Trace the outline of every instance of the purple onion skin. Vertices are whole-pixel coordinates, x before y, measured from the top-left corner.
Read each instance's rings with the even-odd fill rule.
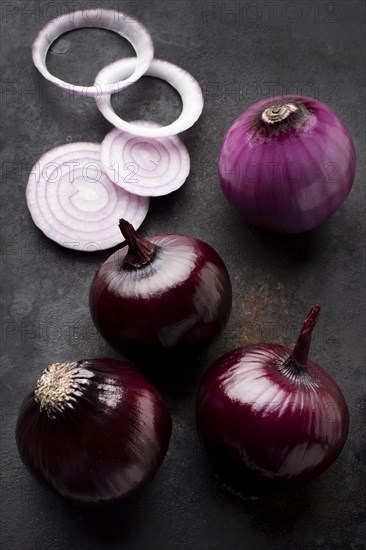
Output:
[[[95,325],[107,342],[116,349],[128,355],[152,361],[172,362],[181,361],[198,356],[221,334],[230,316],[232,300],[231,282],[225,265],[217,252],[206,243],[195,238],[181,235],[162,235],[149,238],[149,242],[158,247],[156,254],[149,263],[138,270],[129,273],[121,267],[126,255],[126,249],[120,249],[101,266],[95,276],[90,289],[90,310]]]
[[[256,496],[266,493],[292,488],[310,481],[326,470],[341,452],[348,435],[349,419],[347,404],[340,389],[332,378],[318,365],[309,359],[305,367],[299,367],[294,364],[285,366],[292,354],[290,349],[281,345],[262,344],[240,348],[224,355],[211,366],[203,380],[197,397],[196,410],[197,427],[213,470],[228,487],[244,496]]]
[[[30,472],[69,502],[84,506],[96,506],[115,503],[136,492],[152,480],[163,460],[169,445],[172,424],[169,409],[158,392],[144,377],[125,362],[104,358],[83,359],[72,364],[79,372],[77,380],[85,379],[86,383],[79,385],[62,411],[41,411],[33,392],[26,397],[22,404],[16,427],[16,439],[20,457]]]
[[[350,133],[340,119],[328,106],[314,99],[297,95],[286,95],[263,100],[256,103],[239,116],[227,132],[222,142],[218,165],[219,177],[223,193],[232,206],[249,222],[264,229],[287,233],[296,233],[309,230],[321,224],[335,212],[345,200],[351,189],[355,173],[356,158],[354,145]],[[276,104],[293,104],[299,109],[280,122],[269,124],[261,118],[265,109]]]

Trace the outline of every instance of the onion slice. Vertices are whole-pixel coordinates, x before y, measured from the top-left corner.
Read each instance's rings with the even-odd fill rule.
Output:
[[[146,138],[135,136],[117,129],[113,129],[106,136],[101,145],[101,160],[103,168],[111,180],[117,185],[132,193],[142,196],[163,196],[176,190],[182,186],[190,172],[190,159],[188,151],[180,139],[176,136],[161,138]],[[161,126],[157,123],[145,121],[134,121],[143,128],[156,128]]]
[[[138,80],[146,71],[149,67],[154,55],[153,43],[150,34],[142,24],[134,18],[122,12],[99,8],[97,9],[83,9],[64,14],[51,20],[42,28],[33,42],[32,51],[33,62],[42,75],[48,80],[61,88],[81,95],[95,97],[116,92]],[[115,32],[128,40],[136,51],[137,58],[133,58],[135,63],[132,71],[124,76],[121,80],[113,82],[109,81],[108,85],[99,83],[98,76],[93,86],[85,86],[70,84],[52,75],[49,71],[46,64],[47,52],[54,41],[63,34],[76,29],[86,27],[101,28]]]
[[[90,252],[112,247],[122,242],[117,222],[121,217],[128,219],[135,228],[139,227],[147,214],[149,203],[149,198],[133,195],[114,185],[101,167],[100,154],[101,147],[98,143],[79,142],[59,146],[45,153],[32,168],[26,190],[26,200],[32,218],[37,227],[48,237],[64,247]]]
[[[125,121],[116,114],[111,104],[111,95],[106,95],[96,98],[97,107],[109,122],[119,129],[128,132],[133,135],[145,137],[162,137],[175,135],[191,127],[198,119],[202,112],[204,103],[202,91],[198,83],[191,74],[174,64],[163,60],[154,59],[144,76],[151,76],[164,80],[177,90],[181,97],[182,101],[182,111],[179,117],[172,123],[166,126],[154,127],[141,127],[141,125]],[[98,74],[95,81],[104,88],[117,80],[123,79],[136,69],[136,58],[123,58],[103,68]]]

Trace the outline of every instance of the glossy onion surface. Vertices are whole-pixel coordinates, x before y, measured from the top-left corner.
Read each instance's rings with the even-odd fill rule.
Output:
[[[149,238],[149,243],[156,248],[150,261],[141,267],[132,269],[125,265],[126,249],[117,250],[99,269],[92,283],[90,293],[90,308],[92,317],[97,328],[110,345],[123,352],[137,356],[160,359],[190,357],[200,354],[222,332],[230,315],[232,295],[230,279],[226,267],[217,253],[207,243],[191,237],[180,235],[162,235]]]
[[[219,177],[223,193],[231,204],[250,222],[262,228],[282,232],[296,233],[312,229],[323,222],[338,209],[350,192],[355,172],[355,149],[349,132],[337,115],[328,107],[315,99],[294,95],[288,95],[263,100],[256,103],[238,117],[227,132],[222,142],[219,160]]]
[[[196,407],[197,427],[214,471],[226,485],[247,496],[254,496],[263,492],[286,488],[307,482],[322,473],[336,458],[342,449],[347,438],[349,421],[347,404],[340,389],[335,382],[319,365],[309,360],[304,368],[295,363],[292,350],[280,345],[263,344],[240,348],[225,355],[216,361],[208,371],[199,390]]]
[[[16,438],[20,456],[31,473],[68,500],[80,505],[100,505],[114,502],[138,490],[152,479],[163,460],[168,447],[171,433],[171,416],[166,404],[155,388],[140,374],[127,363],[106,358],[98,359],[93,358],[71,363],[58,363],[49,367],[38,381],[36,389],[23,400],[16,428]]]

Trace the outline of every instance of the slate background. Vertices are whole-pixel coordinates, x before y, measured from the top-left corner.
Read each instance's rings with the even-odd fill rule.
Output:
[[[333,1],[217,2],[172,0],[128,1],[100,1],[97,5],[124,10],[144,22],[153,35],[156,57],[169,60],[189,70],[201,82],[206,102],[202,118],[181,136],[191,154],[192,170],[186,185],[172,196],[152,201],[151,210],[143,226],[143,233],[184,232],[206,240],[223,256],[232,278],[234,294],[233,314],[224,334],[199,365],[185,373],[150,376],[168,399],[174,418],[174,429],[169,452],[154,482],[134,501],[111,510],[97,512],[73,509],[38,485],[25,470],[15,449],[14,428],[20,403],[48,362],[97,355],[117,356],[97,334],[89,317],[87,301],[89,285],[97,266],[108,257],[109,251],[87,255],[63,249],[43,236],[32,223],[25,204],[24,191],[30,168],[46,150],[69,141],[100,141],[111,127],[96,110],[93,100],[69,96],[50,85],[38,73],[31,63],[31,44],[38,29],[52,17],[73,8],[96,6],[90,2],[9,1],[1,2],[2,151],[1,170],[2,279],[1,326],[1,541],[3,550],[66,549],[186,550],[317,549],[365,549],[365,506],[365,281],[365,61],[363,35],[365,4],[362,0]],[[261,340],[292,344],[305,313],[317,301],[324,307],[310,354],[334,376],[345,393],[351,413],[350,437],[339,459],[321,478],[291,495],[244,504],[228,496],[216,484],[195,433],[194,398],[202,374],[215,357],[238,345]],[[329,104],[343,119],[353,136],[358,154],[357,174],[353,190],[343,207],[322,227],[303,235],[288,236],[265,233],[242,222],[222,197],[216,174],[216,163],[221,137],[236,117],[253,102],[269,95],[295,92],[314,96]],[[96,29],[77,31],[60,39],[49,56],[49,66],[68,81],[91,84],[96,72],[104,65],[133,50],[115,34]],[[144,118],[167,123],[179,115],[180,98],[163,82],[145,78],[114,101],[118,111],[132,118]]]

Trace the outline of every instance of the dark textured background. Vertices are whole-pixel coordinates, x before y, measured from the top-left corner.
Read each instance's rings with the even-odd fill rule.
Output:
[[[169,453],[153,483],[134,501],[105,512],[93,512],[71,508],[37,484],[25,470],[15,449],[14,431],[19,405],[43,369],[52,361],[99,355],[117,356],[94,331],[88,312],[88,288],[96,268],[110,253],[76,254],[49,241],[34,226],[26,208],[24,192],[30,168],[45,150],[70,141],[100,141],[111,127],[98,112],[92,99],[70,97],[46,82],[31,64],[31,45],[37,31],[48,19],[73,7],[94,7],[96,2],[1,1],[2,43],[2,140],[1,191],[2,210],[1,441],[1,541],[3,550],[61,550],[121,548],[128,550],[182,550],[321,549],[365,549],[365,437],[365,225],[365,64],[363,40],[365,1],[220,1],[99,1],[99,5],[124,10],[140,19],[152,32],[156,55],[188,69],[201,83],[206,101],[203,115],[193,128],[181,135],[191,154],[192,171],[185,186],[171,196],[153,201],[142,231],[147,235],[164,232],[184,232],[206,240],[223,256],[233,280],[234,310],[224,335],[195,370],[179,373],[151,376],[169,401],[175,422]],[[216,484],[195,434],[194,403],[198,383],[209,363],[221,353],[239,345],[260,340],[292,343],[303,317],[316,301],[324,307],[314,338],[311,356],[336,377],[349,403],[351,424],[348,441],[339,459],[320,479],[290,495],[244,504],[226,495]],[[351,195],[341,209],[323,226],[305,235],[288,236],[265,233],[243,223],[222,197],[216,174],[217,156],[222,135],[235,118],[254,101],[275,94],[296,92],[313,96],[327,103],[341,116],[353,135],[358,155],[357,176]],[[105,30],[79,30],[60,39],[49,55],[49,66],[68,81],[90,83],[101,66],[132,51],[125,41]],[[167,123],[179,114],[180,98],[163,82],[145,78],[114,100],[117,110],[131,118],[144,118]]]

